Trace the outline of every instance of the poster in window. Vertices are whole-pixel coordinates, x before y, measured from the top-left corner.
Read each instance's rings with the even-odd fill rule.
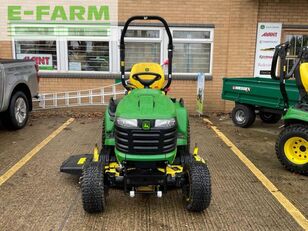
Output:
[[[196,105],[197,113],[200,113],[198,114],[203,115],[203,110],[204,94],[204,89],[205,77],[204,73],[198,73],[197,78],[197,94]]]
[[[69,62],[69,70],[74,71],[81,71],[81,63],[79,62]]]
[[[280,23],[258,23],[258,29],[257,34],[255,63],[254,76],[257,77],[265,77],[270,78],[270,76],[271,64],[274,52],[274,48],[281,43],[281,36],[282,24]]]
[[[38,65],[40,70],[53,70],[53,62],[52,55],[50,54],[28,54],[18,53],[20,54],[16,54],[16,58],[19,59],[30,60],[35,61],[37,65]]]

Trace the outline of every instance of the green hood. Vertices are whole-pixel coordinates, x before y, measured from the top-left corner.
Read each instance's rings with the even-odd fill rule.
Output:
[[[167,96],[160,90],[148,89],[134,89],[127,95],[121,100],[117,107],[116,114],[117,117],[132,119],[166,119],[175,117],[176,113],[175,106],[171,99]]]

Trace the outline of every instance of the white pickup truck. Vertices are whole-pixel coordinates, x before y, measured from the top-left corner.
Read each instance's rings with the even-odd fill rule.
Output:
[[[9,128],[15,130],[23,128],[26,124],[29,117],[29,113],[32,109],[32,98],[38,96],[38,71],[37,67],[33,61],[15,60],[8,60],[0,59],[0,118],[4,126]]]

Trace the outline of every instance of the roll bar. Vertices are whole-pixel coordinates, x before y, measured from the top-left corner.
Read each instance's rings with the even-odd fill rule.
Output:
[[[167,22],[162,17],[156,16],[133,16],[127,20],[125,24],[121,34],[120,45],[120,61],[121,79],[122,85],[128,90],[130,90],[125,80],[125,44],[124,40],[128,27],[129,26],[131,22],[138,20],[156,20],[161,22],[164,26],[166,30],[169,39],[168,48],[168,81],[166,85],[164,86],[162,90],[166,91],[169,87],[171,85],[172,79],[172,68],[173,48],[173,42],[171,33]]]
[[[299,65],[303,59],[305,59],[306,54],[308,50],[305,48],[301,49],[296,60],[291,69],[288,73],[287,70],[287,60],[286,58],[288,50],[290,46],[290,42],[286,42],[276,46],[272,61],[271,70],[271,78],[276,80],[280,79],[280,89],[284,100],[284,104],[285,110],[289,107],[288,96],[286,91],[285,82],[286,79],[290,79],[296,71],[297,70]],[[280,59],[280,67],[279,76],[276,76],[276,71],[278,60],[279,57]]]

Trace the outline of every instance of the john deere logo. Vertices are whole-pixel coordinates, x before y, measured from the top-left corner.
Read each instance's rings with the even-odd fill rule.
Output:
[[[142,124],[142,129],[145,130],[150,130],[151,126],[150,125],[150,121],[143,121]]]
[[[148,72],[149,70],[149,68],[145,68],[145,71]]]

